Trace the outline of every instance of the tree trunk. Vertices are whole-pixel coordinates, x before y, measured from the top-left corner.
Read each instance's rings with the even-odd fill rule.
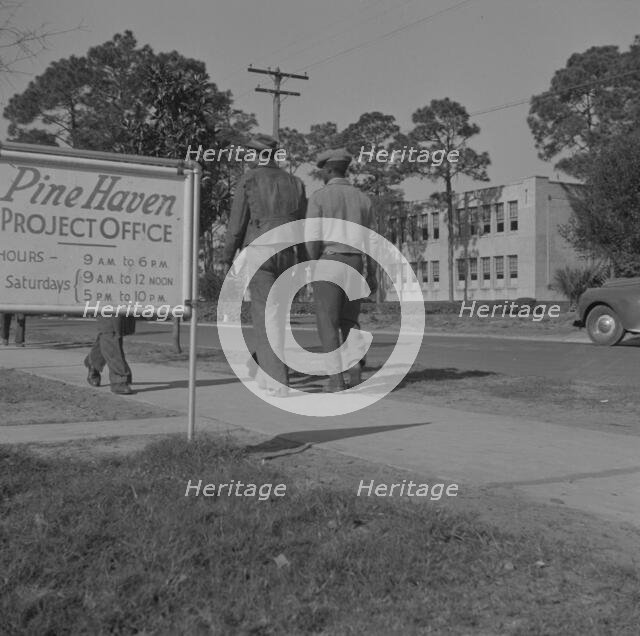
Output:
[[[471,234],[470,235],[471,222],[474,220],[470,218],[468,195],[464,194],[464,220],[459,219],[459,222],[463,222],[463,226],[460,231],[463,245],[464,281],[464,286],[463,297],[465,304],[468,299],[468,285],[470,277],[470,267],[468,255],[468,251]]]
[[[213,234],[211,230],[206,230],[201,237],[201,243],[203,259],[203,268],[205,272],[212,271],[214,263],[213,244]]]
[[[470,268],[468,256],[468,244],[465,240],[463,257],[464,259],[464,270],[465,274],[464,287],[463,297],[465,304],[468,299],[468,284],[470,276]]]
[[[447,215],[448,239],[448,264],[449,286],[449,300],[454,302],[454,243],[455,239],[454,232],[453,201],[453,195],[451,183],[451,178],[448,174],[445,178],[446,186]]]
[[[173,349],[175,353],[182,353],[180,341],[180,318],[174,316],[172,323],[172,341]]]
[[[385,299],[385,292],[383,288],[384,282],[384,269],[376,261],[376,273],[378,285],[375,296],[376,300],[376,304],[381,304]],[[374,210],[376,221],[376,233],[381,234],[382,215],[381,204],[378,196],[376,198]]]

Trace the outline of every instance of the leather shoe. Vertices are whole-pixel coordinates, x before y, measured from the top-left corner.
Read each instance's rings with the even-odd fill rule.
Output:
[[[122,384],[117,384],[111,385],[111,392],[116,394],[123,395],[129,395],[133,394],[133,391],[129,385],[124,383],[120,383]]]
[[[258,370],[258,364],[257,355],[254,351],[246,364],[248,374],[250,379],[254,379],[256,377]]]
[[[360,364],[353,367],[348,371],[349,379],[349,386],[352,387],[361,384],[362,380],[361,373],[361,368]]]
[[[288,397],[289,393],[288,387],[282,386],[283,387],[271,388],[267,389],[267,394],[272,397],[277,397],[281,398]]]
[[[88,370],[87,381],[91,386],[95,387],[99,387],[101,383],[101,377],[99,372],[93,367],[85,361],[85,366]]]

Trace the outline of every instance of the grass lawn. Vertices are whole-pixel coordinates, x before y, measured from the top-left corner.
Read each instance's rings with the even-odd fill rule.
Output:
[[[108,387],[99,390],[76,387],[62,382],[43,378],[11,369],[0,368],[0,426],[95,421],[109,419],[120,420],[174,416],[178,414],[169,410],[128,400],[110,393]],[[103,377],[104,383],[108,382],[108,377]],[[87,374],[83,371],[81,379]]]
[[[572,326],[576,316],[574,312],[563,312],[556,318],[545,317],[541,320],[534,320],[530,318],[504,317],[499,316],[482,318],[474,314],[471,318],[468,311],[462,317],[455,313],[442,313],[426,314],[425,319],[425,332],[436,332],[482,334],[492,334],[496,335],[537,337],[546,336],[566,336],[584,334],[584,330]],[[362,328],[377,329],[399,329],[399,323],[398,316],[372,313],[362,314],[361,324]],[[407,323],[411,324],[411,316]]]
[[[0,633],[63,634],[151,633],[174,634],[498,634],[635,634],[640,623],[640,582],[637,567],[614,565],[585,550],[580,541],[549,541],[536,533],[507,533],[465,514],[452,512],[444,500],[414,504],[399,500],[357,498],[354,493],[318,486],[260,462],[258,458],[219,440],[203,439],[191,444],[171,437],[132,455],[81,460],[62,457],[45,458],[23,449],[0,448]],[[241,497],[184,497],[188,479],[218,484],[233,480],[258,484],[287,484],[286,495],[265,501]]]
[[[397,399],[405,400],[481,413],[519,417],[598,430],[640,435],[640,398],[636,387],[594,383],[576,380],[525,376],[508,376],[503,374],[483,371],[463,371],[453,368],[428,368],[416,363],[391,396]]]

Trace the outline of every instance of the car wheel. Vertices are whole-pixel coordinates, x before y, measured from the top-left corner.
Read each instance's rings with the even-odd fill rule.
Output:
[[[586,328],[589,336],[594,344],[604,346],[613,346],[620,342],[624,336],[625,332],[620,319],[615,311],[605,305],[598,305],[589,312],[586,321]]]

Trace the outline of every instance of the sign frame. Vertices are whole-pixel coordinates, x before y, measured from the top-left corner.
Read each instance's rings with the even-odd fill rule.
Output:
[[[183,317],[190,321],[190,331],[188,413],[188,425],[187,436],[190,441],[194,434],[195,412],[195,386],[196,364],[198,284],[199,256],[199,227],[201,167],[197,162],[108,152],[83,150],[10,142],[0,142],[0,163],[15,163],[61,169],[68,168],[72,170],[100,170],[116,172],[120,175],[183,179],[182,240],[182,277],[180,289],[184,312]],[[0,312],[34,314],[85,315],[86,305],[71,304],[5,303],[0,293]],[[168,304],[173,309],[178,303]]]
[[[193,301],[193,279],[197,277],[197,262],[190,257],[197,245],[199,212],[195,207],[196,201],[194,193],[200,181],[201,168],[197,162],[103,152],[60,148],[52,146],[43,146],[10,142],[1,142],[0,147],[0,163],[17,163],[21,165],[78,170],[82,169],[96,171],[102,169],[106,172],[112,171],[122,175],[167,178],[184,178],[184,187],[182,231],[183,230],[181,298],[185,308],[184,317],[189,318]],[[0,293],[0,311],[34,314],[43,313],[52,314],[85,315],[85,304],[10,303],[4,302]]]

